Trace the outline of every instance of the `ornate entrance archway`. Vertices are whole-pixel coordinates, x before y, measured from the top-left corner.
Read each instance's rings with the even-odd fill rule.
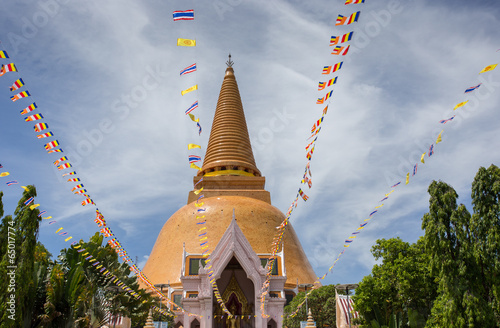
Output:
[[[247,276],[244,270],[234,256],[227,265],[218,281],[218,285],[222,287],[226,285],[225,289],[221,296],[224,304],[233,316],[231,318],[224,312],[219,304],[214,304],[214,327],[221,328],[254,328],[254,286],[252,282]]]

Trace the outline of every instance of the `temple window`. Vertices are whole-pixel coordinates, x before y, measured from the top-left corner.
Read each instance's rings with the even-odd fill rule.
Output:
[[[274,275],[279,275],[278,268],[278,259],[275,259],[273,262],[273,266],[271,274]],[[261,264],[263,268],[265,268],[269,260],[268,258],[261,258]]]
[[[189,271],[188,269],[189,275],[198,275],[200,267],[200,259],[202,263],[203,268],[205,265],[205,259],[201,258],[190,258],[189,261]]]

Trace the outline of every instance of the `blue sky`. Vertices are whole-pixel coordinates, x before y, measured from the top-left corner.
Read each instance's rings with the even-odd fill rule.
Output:
[[[479,167],[500,163],[499,115],[500,70],[478,75],[485,66],[500,62],[499,7],[496,1],[392,1],[381,3],[369,0],[364,4],[345,6],[343,1],[260,1],[220,0],[208,3],[198,2],[132,1],[86,2],[45,0],[6,2],[0,18],[0,44],[9,54],[19,71],[0,76],[0,162],[20,184],[36,184],[39,202],[58,223],[50,226],[44,221],[40,229],[40,239],[55,256],[67,243],[53,232],[61,225],[75,238],[87,240],[96,230],[93,207],[79,205],[83,197],[71,194],[71,186],[51,162],[61,157],[43,150],[44,140],[37,140],[31,123],[25,123],[19,111],[32,102],[25,99],[11,103],[9,86],[21,76],[46,120],[84,184],[131,257],[144,264],[165,221],[186,202],[195,170],[189,169],[187,143],[199,143],[205,149],[229,51],[232,56],[257,164],[267,181],[265,188],[271,192],[273,205],[285,212],[295,197],[306,162],[304,147],[312,125],[321,115],[323,107],[314,101],[325,94],[316,90],[323,66],[345,60],[311,161],[313,188],[305,191],[310,198],[293,212],[292,223],[318,276],[325,274],[343,247],[343,241],[357,228],[396,182],[403,179],[444,128],[443,140],[406,186],[400,185],[344,254],[324,283],[356,283],[369,273],[375,263],[369,249],[377,239],[398,237],[413,243],[422,233],[421,218],[428,208],[427,188],[432,180],[444,180],[457,190],[463,203],[470,204],[470,185]],[[330,54],[329,38],[355,31],[349,54],[342,59]],[[3,185],[5,213],[13,213],[22,189]],[[334,27],[337,14],[347,15],[361,9],[360,22],[348,26]],[[202,136],[183,112],[197,99],[200,106],[195,112],[203,128]],[[172,10],[195,9],[195,22],[172,22]],[[175,47],[178,37],[197,39],[196,48]],[[179,78],[179,70],[196,61],[198,72]],[[182,97],[179,91],[197,83],[200,90]],[[477,94],[464,95],[465,88],[483,82]],[[454,112],[452,107],[468,98],[470,103]],[[438,122],[455,114],[457,118],[443,126]]]

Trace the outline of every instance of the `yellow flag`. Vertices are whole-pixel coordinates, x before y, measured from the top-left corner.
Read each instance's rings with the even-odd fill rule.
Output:
[[[65,242],[66,242],[71,239],[72,239],[72,236],[71,236],[67,238],[66,237]]]
[[[196,119],[194,115],[192,114],[188,114],[192,121],[197,122],[199,122],[199,118]]]
[[[194,191],[194,194],[198,195],[199,194],[203,191],[203,187],[199,189]]]
[[[385,194],[385,197],[387,197],[393,192],[395,191],[393,190],[395,189],[391,190],[392,191],[387,194]]]
[[[493,64],[495,65],[489,65],[484,68],[484,69],[479,72],[479,74],[490,71],[496,68],[497,64]]]
[[[464,106],[468,101],[468,100],[464,102],[462,102],[460,103],[455,106],[453,110],[455,110],[460,107]]]
[[[182,96],[190,92],[198,89],[198,87],[199,86],[195,85],[193,86],[182,91],[181,90],[181,94]]]
[[[409,173],[407,173],[406,180],[406,184],[410,183],[409,182]]]
[[[423,153],[421,157],[421,162],[424,163],[425,163],[424,158],[426,153]]]
[[[201,150],[201,146],[200,146],[196,144],[188,144],[188,150],[190,150],[194,148],[200,148]]]
[[[34,210],[36,208],[40,206],[40,204],[34,204],[30,206],[30,210]]]
[[[374,208],[376,209],[380,208],[385,204],[382,204],[380,205]]]
[[[437,138],[436,143],[437,144],[442,141],[441,135],[444,130],[442,130],[439,134]]]
[[[10,175],[10,173],[8,172],[2,172],[1,174],[0,172],[0,177],[4,177]]]
[[[196,208],[197,207],[200,207],[204,205],[204,202],[200,203],[195,203]]]
[[[21,188],[22,188],[27,192],[29,192],[29,188],[28,188],[25,186],[21,186]]]
[[[193,163],[191,163],[190,166],[190,168],[197,169],[197,170],[201,170],[201,168],[195,164]]]
[[[177,46],[185,46],[192,47],[196,46],[196,40],[192,39],[188,39],[178,38],[177,41]]]
[[[50,219],[53,217],[51,216],[47,217],[42,217],[42,219]]]
[[[57,233],[63,229],[63,227],[62,227],[58,229],[55,233]]]

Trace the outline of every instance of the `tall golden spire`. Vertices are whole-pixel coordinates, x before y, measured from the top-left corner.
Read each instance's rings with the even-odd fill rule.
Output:
[[[244,113],[241,99],[238,87],[232,66],[231,55],[229,55],[229,59],[226,63],[227,67],[218,100],[206,153],[201,171],[198,172],[198,176],[220,176],[225,175],[256,176],[260,178],[261,174],[256,165],[252,150]]]

